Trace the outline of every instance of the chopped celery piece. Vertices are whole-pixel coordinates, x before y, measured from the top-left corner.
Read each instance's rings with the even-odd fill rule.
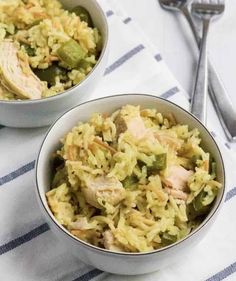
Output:
[[[102,37],[97,28],[94,28],[94,36],[96,44],[96,49],[98,53],[102,51],[103,46],[103,42]]]
[[[216,162],[212,161],[210,167],[210,173],[213,178],[217,177],[216,176]]]
[[[92,65],[87,61],[85,59],[81,59],[78,65],[78,67],[80,67],[84,69],[86,69]]]
[[[82,59],[85,57],[85,53],[84,51],[79,44],[79,43],[72,39],[62,44],[62,46],[57,50],[57,54],[58,56],[65,65],[71,68],[76,68],[81,60]]]
[[[75,7],[69,12],[74,13],[81,18],[80,19],[80,20],[85,22],[87,23],[89,27],[93,27],[93,23],[91,17],[89,13],[84,7],[80,6],[77,6]]]

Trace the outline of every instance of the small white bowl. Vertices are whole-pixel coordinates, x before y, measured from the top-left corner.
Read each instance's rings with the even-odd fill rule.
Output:
[[[154,96],[141,94],[126,94],[124,95],[112,96],[91,101],[82,104],[68,111],[55,122],[49,130],[44,140],[40,150],[36,165],[36,176],[37,194],[39,203],[51,229],[61,240],[71,252],[81,260],[88,264],[105,271],[117,274],[126,274],[130,275],[147,273],[155,271],[172,263],[178,260],[203,238],[216,218],[219,208],[223,201],[225,190],[225,177],[224,166],[221,154],[216,143],[211,135],[204,125],[188,112],[171,102]],[[70,234],[67,230],[56,221],[47,203],[45,193],[50,189],[51,179],[51,155],[59,148],[59,140],[75,126],[79,121],[86,122],[93,112],[104,112],[111,113],[126,104],[140,105],[143,108],[155,108],[162,113],[173,113],[176,118],[178,123],[188,124],[190,128],[198,128],[201,135],[203,148],[210,152],[217,164],[217,180],[223,184],[212,209],[208,215],[198,228],[192,232],[185,238],[171,245],[161,249],[145,253],[119,253],[99,248],[76,238]]]
[[[87,9],[90,14],[95,25],[100,30],[103,40],[103,49],[96,65],[83,81],[71,88],[57,95],[51,97],[35,100],[29,100],[7,101],[0,100],[0,124],[5,126],[26,128],[29,127],[43,127],[52,124],[61,114],[82,101],[82,98],[89,96],[101,78],[104,73],[107,62],[108,54],[108,26],[106,17],[96,0],[62,0],[63,7],[70,9],[78,5],[80,5]]]

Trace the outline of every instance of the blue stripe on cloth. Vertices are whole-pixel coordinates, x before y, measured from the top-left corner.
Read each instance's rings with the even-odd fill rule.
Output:
[[[131,17],[128,17],[126,18],[122,21],[126,24],[130,22],[132,20]]]
[[[225,202],[226,202],[235,196],[236,196],[236,187],[233,188],[229,191],[227,193],[225,198]]]
[[[109,17],[115,14],[114,13],[112,10],[109,10],[106,12],[106,16]]]
[[[45,223],[35,228],[29,232],[1,246],[0,247],[0,255],[2,255],[24,244],[40,235],[49,230],[49,227],[47,223]]]
[[[122,56],[112,64],[108,67],[106,69],[104,75],[110,74],[112,72],[123,64],[128,60],[145,48],[141,43],[140,45],[139,45],[132,49],[128,52]]]
[[[88,272],[73,280],[74,281],[88,281],[99,275],[103,273],[104,272],[98,269],[94,269],[94,270]]]
[[[160,54],[156,54],[154,57],[157,62],[158,60],[158,62],[162,60],[162,56]]]
[[[0,124],[0,129],[2,129],[6,127],[2,125],[1,126]]]
[[[229,143],[225,143],[225,146],[229,149],[231,149],[231,147]]]
[[[225,268],[221,271],[217,273],[211,277],[206,280],[207,281],[220,281],[226,278],[236,272],[236,262],[232,264]]]
[[[49,230],[49,226],[45,223],[40,226],[32,230],[24,235],[13,240],[7,243],[2,246],[0,246],[0,255],[1,255],[31,240],[41,234]],[[226,196],[225,202],[229,200],[235,196],[236,194],[236,187],[235,187],[229,191]],[[74,280],[75,281],[89,280],[91,279],[79,279],[81,278],[85,275],[85,277],[83,278],[87,278],[87,276],[91,276],[89,274],[90,272]],[[101,273],[102,273],[102,271],[98,271]],[[94,274],[94,272],[90,274]]]
[[[175,94],[179,92],[179,91],[178,87],[173,87],[175,88],[172,88],[159,96],[166,99],[167,99],[174,95]]]
[[[7,183],[24,174],[28,172],[33,169],[34,169],[35,164],[35,160],[31,162],[10,173],[0,178],[0,186]]]

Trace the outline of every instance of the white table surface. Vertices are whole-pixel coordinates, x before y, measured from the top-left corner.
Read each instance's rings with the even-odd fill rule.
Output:
[[[120,0],[123,6],[130,17],[135,20],[144,31],[147,36],[159,49],[165,61],[174,75],[186,91],[191,94],[193,86],[198,55],[198,51],[190,29],[184,17],[179,13],[173,13],[162,9],[157,0]],[[226,0],[226,7],[224,15],[219,19],[211,23],[209,38],[209,42],[208,46],[211,59],[215,66],[223,81],[227,91],[233,102],[236,106],[236,17],[236,0]],[[236,152],[236,146],[234,143],[233,147]]]

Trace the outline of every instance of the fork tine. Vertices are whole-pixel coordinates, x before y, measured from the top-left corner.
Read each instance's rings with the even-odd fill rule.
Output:
[[[222,0],[211,0],[213,5],[214,3],[218,5],[224,5],[224,2],[226,1]]]
[[[224,0],[194,0],[192,4],[192,11],[200,17],[200,18],[205,17],[211,18],[213,16],[219,15],[223,13],[225,5],[224,4]]]

